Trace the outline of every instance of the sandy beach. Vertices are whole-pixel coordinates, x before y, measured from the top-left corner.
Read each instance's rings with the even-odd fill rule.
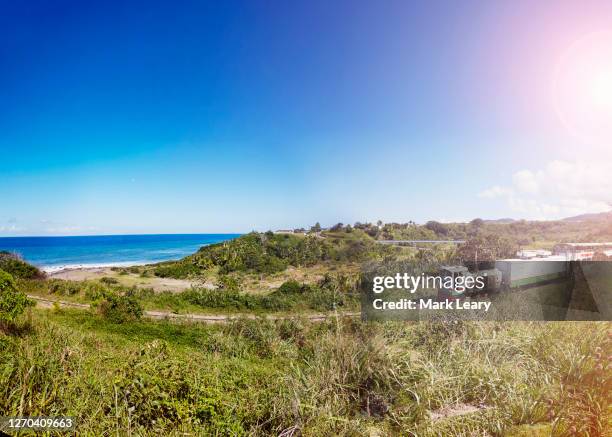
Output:
[[[154,277],[142,277],[139,275],[130,273],[126,274],[119,274],[119,272],[113,271],[109,265],[104,267],[69,267],[64,269],[47,272],[47,277],[51,279],[58,279],[78,281],[89,280],[98,280],[104,277],[110,277],[116,279],[119,284],[127,286],[135,286],[143,288],[152,288],[156,291],[164,291],[179,292],[184,290],[193,286],[197,286],[209,288],[214,288],[213,284],[196,281],[179,279]]]

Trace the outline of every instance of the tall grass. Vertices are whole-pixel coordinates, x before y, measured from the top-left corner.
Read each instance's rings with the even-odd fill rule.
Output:
[[[177,312],[219,311],[230,312],[270,312],[295,310],[329,311],[338,308],[356,308],[359,300],[354,287],[350,288],[346,285],[347,280],[342,274],[337,277],[326,276],[319,284],[302,284],[292,280],[285,282],[277,289],[267,294],[253,294],[238,290],[236,286],[214,289],[193,287],[180,292],[163,291],[157,292],[150,288],[129,287],[104,281],[74,281],[54,279],[42,281],[36,280],[20,280],[18,285],[20,289],[26,292],[41,295],[49,294],[60,298],[92,303],[118,296],[130,298],[147,309],[162,309]]]
[[[365,324],[351,319],[313,323],[302,320],[239,320],[226,325],[212,326],[144,321],[116,323],[82,311],[33,311],[30,330],[0,337],[0,415],[75,415],[79,434],[158,435],[277,435],[283,432],[295,435],[484,435],[578,435],[603,436],[610,427],[611,323],[546,323],[403,323]],[[470,405],[469,413],[443,416],[437,412],[462,408]]]

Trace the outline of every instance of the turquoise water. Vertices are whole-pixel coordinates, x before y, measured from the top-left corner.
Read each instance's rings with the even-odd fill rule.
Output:
[[[28,262],[48,271],[58,270],[64,268],[131,265],[142,264],[177,259],[193,253],[203,246],[229,240],[237,237],[241,234],[160,234],[156,235],[122,235],[98,236],[42,237],[0,237],[0,251],[5,250],[19,255]]]

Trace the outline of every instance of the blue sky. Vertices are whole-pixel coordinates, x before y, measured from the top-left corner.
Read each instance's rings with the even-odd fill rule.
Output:
[[[592,185],[608,174],[598,158],[610,145],[573,135],[557,114],[551,90],[557,64],[574,42],[594,32],[612,30],[612,7],[609,2],[412,2],[397,1],[217,2],[74,2],[57,1],[3,2],[0,19],[0,235],[88,234],[178,232],[235,232],[357,221],[459,220],[503,217],[548,218],[604,209],[609,200],[605,191],[585,199],[589,184],[571,195],[543,190],[567,173],[602,174]]]

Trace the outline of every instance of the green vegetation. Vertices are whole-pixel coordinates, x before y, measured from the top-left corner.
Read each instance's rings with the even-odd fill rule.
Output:
[[[363,232],[327,232],[324,237],[311,235],[277,234],[269,232],[263,234],[254,232],[230,241],[203,247],[198,252],[179,261],[164,262],[154,266],[153,271],[156,276],[180,279],[195,276],[206,270],[218,269],[219,273],[245,272],[263,274],[270,274],[285,270],[288,266],[299,267],[311,266],[323,261],[344,262],[359,262],[374,258],[379,258],[394,252],[397,248],[384,247],[375,243],[373,239]]]
[[[24,261],[15,255],[5,251],[0,251],[0,269],[10,274],[15,278],[26,279],[43,278],[44,274],[40,270]]]
[[[476,266],[479,262],[486,261],[494,261],[498,259],[509,258],[514,257],[518,248],[516,244],[513,244],[512,240],[506,237],[501,237],[495,234],[486,235],[480,234],[467,240],[465,244],[460,245],[457,250],[457,258],[464,264],[470,266]]]
[[[287,429],[303,435],[522,435],[537,435],[530,430],[546,430],[546,434],[603,436],[611,424],[609,359],[612,333],[609,323],[473,323],[458,324],[418,323],[365,324],[347,319],[316,323],[294,320],[242,320],[219,326],[133,321],[118,324],[85,311],[36,311],[29,335],[0,337],[0,415],[75,415],[79,434],[177,435],[183,433],[202,435],[277,435]],[[284,291],[299,292],[296,284],[289,284]]]
[[[113,293],[106,293],[102,298],[95,302],[95,307],[101,316],[116,323],[122,323],[128,321],[140,319],[143,313],[142,305],[132,296],[126,295],[120,295]]]
[[[299,291],[288,291],[285,282],[279,289],[267,295],[255,295],[232,290],[190,289],[180,293],[166,293],[151,296],[151,302],[162,302],[173,307],[180,307],[182,302],[198,309],[216,309],[234,311],[274,311],[305,310],[328,311],[350,304],[353,309],[358,301],[357,295],[338,294],[332,289],[298,283]]]
[[[509,254],[526,241],[541,245],[557,231],[557,239],[581,239],[571,231],[573,223],[541,226],[537,222],[489,223],[478,219],[466,224],[339,224],[326,231],[315,225],[310,234],[252,233],[225,243],[205,247],[180,261],[118,269],[96,280],[74,281],[42,278],[38,271],[12,255],[0,257],[14,276],[0,270],[0,275],[0,375],[0,415],[68,415],[77,417],[77,434],[88,435],[362,435],[466,436],[575,435],[604,436],[612,426],[612,326],[611,322],[581,323],[477,322],[366,323],[337,315],[332,309],[351,310],[358,308],[358,265],[377,265],[384,269],[426,272],[441,262],[478,261]],[[144,310],[164,310],[179,313],[244,313],[280,316],[278,320],[244,318],[213,326],[142,319]],[[468,239],[460,248],[440,245],[424,250],[378,244],[376,239]],[[29,303],[24,293],[91,304],[91,308],[25,311]],[[194,286],[175,292],[158,292],[141,284],[153,279],[172,282],[167,278],[194,280]],[[315,323],[299,318],[310,310],[330,314],[326,321]],[[140,282],[121,282],[129,278],[149,278]]]
[[[379,261],[389,258],[410,259],[427,258],[431,261],[440,260],[471,263],[512,256],[520,248],[546,247],[550,249],[557,243],[571,241],[595,241],[612,240],[612,228],[608,222],[548,221],[544,222],[530,221],[488,222],[477,218],[468,223],[443,223],[431,221],[421,226],[413,222],[401,223],[356,223],[352,226],[339,223],[324,231],[318,223],[307,233],[301,231],[293,234],[258,233],[254,232],[230,241],[200,248],[198,252],[181,260],[165,262],[154,265],[114,269],[125,274],[138,274],[142,277],[156,276],[163,278],[186,279],[221,276],[233,274],[267,276],[284,271],[289,267],[306,268],[326,263],[330,266],[364,262],[374,260]],[[467,243],[457,248],[453,246],[445,247],[438,245],[427,251],[418,251],[409,247],[399,247],[377,244],[379,240],[466,240]]]
[[[33,294],[85,303],[90,303],[99,308],[101,312],[118,321],[142,314],[142,308],[154,310],[170,310],[176,313],[190,312],[194,313],[221,310],[225,312],[325,311],[343,308],[348,309],[356,309],[359,301],[357,284],[348,277],[341,275],[327,275],[316,284],[305,284],[292,280],[286,281],[276,289],[266,294],[253,294],[240,291],[238,284],[232,276],[223,276],[218,289],[192,287],[181,292],[154,292],[151,288],[127,287],[111,283],[103,278],[99,281],[73,281],[53,279],[44,281],[34,280],[20,280],[20,288]],[[123,317],[112,316],[117,310],[126,310]]]
[[[29,306],[33,305],[33,302],[28,299],[24,293],[18,290],[12,276],[8,273],[0,269],[0,330],[11,326],[15,321],[25,310]]]
[[[554,244],[566,242],[597,241],[612,241],[612,224],[608,221],[530,221],[488,222],[477,218],[468,223],[442,223],[431,221],[422,226],[412,222],[404,223],[388,223],[378,228],[374,227],[370,224],[360,225],[372,238],[387,240],[438,239],[467,240],[475,238],[485,238],[496,237],[510,242],[517,247],[546,247],[551,248]]]
[[[139,319],[143,313],[143,304],[133,295],[137,292],[143,293],[134,287],[128,288],[117,285],[103,278],[99,281],[71,281],[55,279],[43,280],[21,280],[17,283],[19,289],[34,295],[43,295],[51,298],[56,297],[61,300],[65,300],[90,303],[104,317],[117,323],[121,323],[125,321]]]

